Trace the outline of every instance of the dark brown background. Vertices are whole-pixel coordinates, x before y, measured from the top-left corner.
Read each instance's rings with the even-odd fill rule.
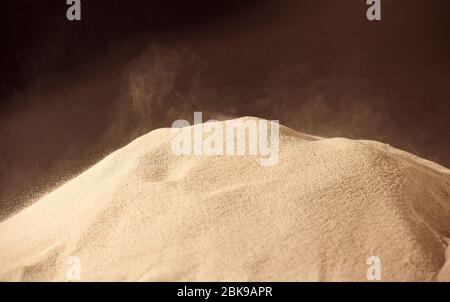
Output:
[[[367,22],[365,0],[272,0],[258,1],[228,0],[154,1],[82,0],[82,22],[67,22],[65,0],[2,0],[1,4],[0,79],[0,217],[5,217],[46,190],[82,171],[109,152],[156,127],[169,127],[175,118],[192,118],[194,109],[202,111],[209,117],[251,115],[273,119],[300,131],[323,136],[341,136],[379,140],[445,165],[450,166],[449,118],[450,107],[450,2],[446,0],[382,0],[382,22]]]

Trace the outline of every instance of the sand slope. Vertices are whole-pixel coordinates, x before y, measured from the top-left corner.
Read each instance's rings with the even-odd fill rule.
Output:
[[[320,139],[281,128],[280,164],[273,167],[261,167],[257,157],[175,157],[170,148],[172,133],[168,128],[153,131],[107,157],[96,165],[14,216],[0,224],[0,280],[65,280],[69,256],[81,257],[82,265],[82,280],[180,281],[189,280],[207,281],[226,280],[244,281],[366,280],[368,256],[378,256],[382,263],[382,280],[449,280],[450,265],[447,239],[450,235],[450,170],[378,142],[341,139]]]

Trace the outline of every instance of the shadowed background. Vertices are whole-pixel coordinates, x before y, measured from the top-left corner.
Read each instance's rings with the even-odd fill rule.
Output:
[[[382,0],[382,22],[367,22],[365,0],[306,0],[278,1],[196,0],[190,1],[160,0],[111,1],[97,0],[82,1],[82,22],[67,22],[65,0],[8,0],[1,3],[0,38],[0,218],[5,217],[39,195],[79,173],[112,151],[154,128],[167,127],[176,119],[192,119],[195,110],[204,112],[205,118],[219,118],[248,115],[274,119],[297,130],[320,136],[340,136],[378,140],[448,166],[450,162],[449,119],[450,107],[450,2],[446,0]]]

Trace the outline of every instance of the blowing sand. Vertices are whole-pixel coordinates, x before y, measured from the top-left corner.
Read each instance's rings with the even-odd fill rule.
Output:
[[[280,158],[277,166],[261,167],[258,157],[248,156],[240,157],[174,156],[171,151],[172,132],[168,129],[160,129],[147,134],[109,156],[85,172],[0,224],[0,280],[65,281],[71,255],[81,259],[81,280],[86,281],[325,281],[367,281],[367,258],[377,256],[380,260],[382,281],[450,280],[450,252],[448,246],[450,235],[450,170],[384,144],[371,141],[358,141],[340,138],[324,139],[310,136],[282,127],[280,131]]]

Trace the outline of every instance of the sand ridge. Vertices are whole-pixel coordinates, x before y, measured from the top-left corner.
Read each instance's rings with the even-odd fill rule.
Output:
[[[0,280],[66,281],[69,257],[76,256],[81,260],[81,280],[88,281],[367,281],[367,257],[378,256],[382,264],[382,281],[404,281],[449,280],[450,194],[450,171],[446,168],[381,143],[340,138],[325,139],[307,135],[282,127],[280,131],[280,161],[275,167],[261,167],[256,156],[174,156],[170,147],[172,133],[169,128],[155,130],[113,153],[91,168],[42,198],[29,207],[0,224]]]

